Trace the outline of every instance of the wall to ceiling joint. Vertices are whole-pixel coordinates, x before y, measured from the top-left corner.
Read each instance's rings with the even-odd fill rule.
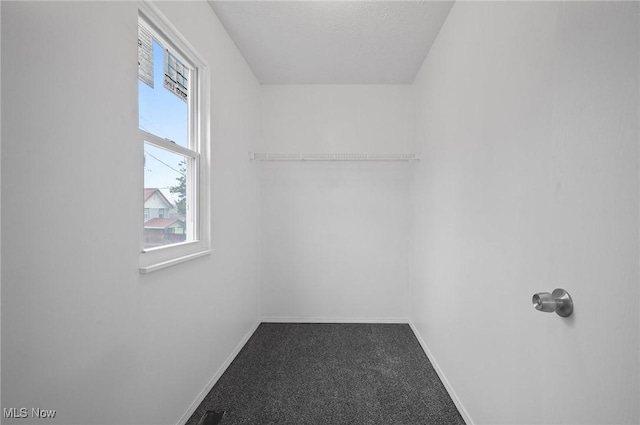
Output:
[[[209,2],[245,58],[261,84],[411,84],[454,1],[214,1]]]

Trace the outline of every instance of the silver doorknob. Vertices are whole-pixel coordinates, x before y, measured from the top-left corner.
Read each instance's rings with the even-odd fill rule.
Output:
[[[533,296],[532,301],[534,308],[543,312],[555,312],[562,317],[569,317],[573,311],[573,302],[569,294],[563,289],[558,288],[551,293],[538,293]]]

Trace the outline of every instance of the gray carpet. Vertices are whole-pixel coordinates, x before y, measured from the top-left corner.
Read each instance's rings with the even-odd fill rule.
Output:
[[[262,323],[186,424],[195,425],[207,410],[225,410],[226,414],[219,425],[244,424],[262,425],[273,424],[308,425],[331,424],[404,424],[408,425],[429,424],[465,424],[408,325],[400,324],[288,324]]]

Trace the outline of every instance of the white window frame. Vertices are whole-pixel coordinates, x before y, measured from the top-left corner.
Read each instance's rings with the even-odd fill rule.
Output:
[[[176,244],[144,249],[144,206],[140,205],[140,243],[139,272],[148,273],[204,256],[211,253],[210,199],[210,91],[209,87],[210,73],[209,67],[203,58],[158,9],[154,4],[144,1],[138,2],[139,19],[169,47],[193,67],[189,83],[189,105],[190,109],[189,138],[189,147],[186,148],[158,137],[142,129],[138,129],[140,149],[143,150],[145,142],[181,155],[193,158],[194,167],[189,170],[190,175],[187,180],[193,182],[188,201],[187,221],[193,228],[192,240]],[[144,176],[141,181],[144,187]],[[140,196],[140,202],[144,197]]]

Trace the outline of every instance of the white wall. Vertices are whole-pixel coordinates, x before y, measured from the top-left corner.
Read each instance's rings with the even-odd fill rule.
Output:
[[[415,82],[417,116],[416,140],[423,159],[415,168],[412,231],[415,236],[411,278],[411,319],[474,424],[562,423],[567,424],[638,424],[639,320],[638,74],[638,3],[614,2],[456,2]],[[564,287],[575,300],[575,314],[567,319],[533,310],[530,301],[533,293]]]
[[[262,163],[262,312],[264,317],[303,320],[372,320],[405,318],[408,314],[408,248],[409,186],[412,163],[366,163],[296,162],[296,163]],[[411,86],[263,86],[263,136],[260,151],[282,153],[406,153],[412,150],[413,104]]]
[[[2,407],[38,407],[57,410],[56,418],[47,423],[76,424],[175,424],[259,318],[259,193],[258,172],[245,157],[260,132],[260,86],[206,2],[161,2],[158,6],[210,64],[212,76],[212,214],[214,251],[210,256],[146,275],[138,273],[138,250],[142,207],[142,150],[137,141],[137,11],[136,2],[2,2],[2,247]],[[95,199],[110,201],[109,209]]]
[[[1,228],[2,218],[1,220],[2,212],[2,204],[1,199],[2,187],[1,178],[2,174],[1,169],[1,160],[2,156],[1,152],[2,138],[2,106],[0,101],[0,259],[2,258],[1,252],[2,250],[2,235]],[[2,284],[2,261],[0,260],[0,305],[1,307],[2,290],[1,292]],[[0,56],[0,100],[2,96],[1,82],[2,80],[1,76],[2,64],[1,53]],[[0,5],[0,24],[2,21],[2,8]],[[0,29],[0,50],[1,52],[2,40],[1,36],[2,32]],[[1,350],[1,340],[0,343],[0,366],[2,357]],[[0,384],[0,402],[2,399],[2,389]],[[0,372],[0,381],[1,379],[1,370]]]
[[[262,90],[262,114],[263,136],[259,149],[263,152],[292,153],[382,153],[411,152],[413,148],[413,106],[411,85],[263,85]]]

